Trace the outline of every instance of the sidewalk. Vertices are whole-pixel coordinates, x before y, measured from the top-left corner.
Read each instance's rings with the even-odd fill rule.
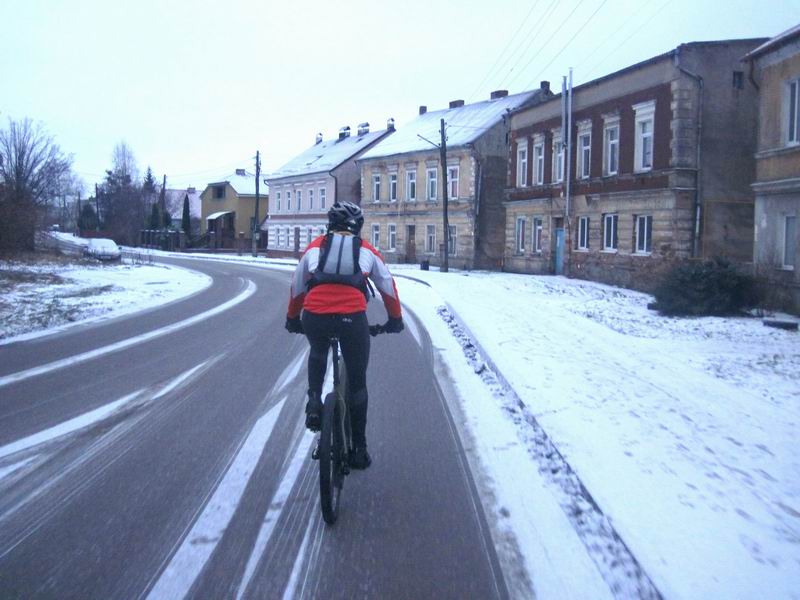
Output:
[[[800,453],[796,441],[800,412],[800,340],[798,334],[764,327],[759,319],[733,318],[676,319],[660,317],[646,308],[650,296],[599,284],[568,279],[479,272],[444,274],[392,265],[393,272],[427,282],[433,290],[401,277],[398,282],[401,297],[430,329],[440,317],[430,291],[460,319],[569,464],[664,598],[798,598],[800,575]],[[519,438],[526,439],[524,422],[517,425]]]

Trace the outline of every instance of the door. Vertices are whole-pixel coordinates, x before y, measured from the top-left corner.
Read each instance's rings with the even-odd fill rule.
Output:
[[[406,263],[415,263],[416,261],[415,227],[415,225],[407,225],[406,252]]]
[[[563,227],[555,228],[555,275],[562,275],[564,271],[564,254],[565,232]]]

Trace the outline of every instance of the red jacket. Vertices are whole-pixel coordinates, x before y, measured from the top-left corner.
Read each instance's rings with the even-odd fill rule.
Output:
[[[348,314],[366,311],[366,297],[360,290],[350,285],[334,284],[318,284],[308,291],[307,286],[312,274],[317,268],[320,255],[320,247],[326,236],[320,236],[311,242],[299,262],[292,279],[287,317],[292,318],[297,317],[303,309],[316,314]],[[370,278],[381,295],[388,314],[394,318],[399,318],[403,315],[395,282],[379,252],[365,240],[362,240],[359,256],[359,266],[365,276]]]

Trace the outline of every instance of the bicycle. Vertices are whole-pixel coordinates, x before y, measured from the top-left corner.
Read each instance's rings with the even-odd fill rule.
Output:
[[[340,497],[345,478],[350,472],[348,457],[352,449],[351,425],[347,405],[347,374],[344,360],[339,361],[339,337],[331,336],[330,342],[333,370],[333,390],[325,396],[321,418],[321,428],[316,448],[312,454],[312,459],[319,461],[320,475],[320,499],[323,518],[327,524],[332,525],[337,521]],[[375,336],[386,332],[381,324],[369,326],[371,336]]]

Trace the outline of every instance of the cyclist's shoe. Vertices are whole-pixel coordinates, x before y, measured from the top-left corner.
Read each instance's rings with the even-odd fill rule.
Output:
[[[354,447],[348,456],[349,466],[354,469],[363,470],[369,467],[372,461],[368,452],[366,446]]]
[[[306,414],[306,419],[305,424],[308,429],[314,432],[320,431],[321,425],[322,402],[319,394],[308,391],[308,399],[305,410]]]

